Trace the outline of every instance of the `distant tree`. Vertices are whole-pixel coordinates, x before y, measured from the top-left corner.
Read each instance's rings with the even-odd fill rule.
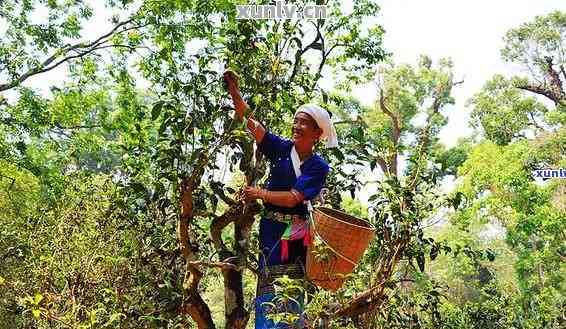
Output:
[[[544,327],[549,328],[558,328],[564,325],[565,286],[561,284],[566,276],[564,241],[566,230],[563,219],[566,215],[563,205],[564,180],[543,176],[544,183],[536,182],[534,170],[546,168],[562,168],[566,163],[564,122],[566,117],[564,80],[566,80],[564,48],[566,44],[566,15],[561,12],[554,12],[548,15],[536,17],[532,22],[525,23],[507,33],[502,54],[504,60],[521,65],[530,72],[528,76],[508,79],[497,74],[468,103],[473,106],[472,117],[476,127],[481,128],[487,139],[472,149],[467,159],[457,171],[462,180],[458,190],[471,202],[455,217],[467,219],[467,225],[497,221],[505,227],[506,242],[518,257],[515,268],[520,293],[518,297],[520,326],[526,328]]]
[[[515,81],[515,87],[544,96],[553,101],[560,111],[565,111],[566,93],[563,85],[566,80],[566,54],[564,50],[566,46],[566,13],[556,11],[545,16],[538,16],[531,22],[524,23],[520,27],[512,29],[507,33],[504,39],[505,45],[501,51],[502,57],[505,61],[521,65],[531,73],[528,77]]]

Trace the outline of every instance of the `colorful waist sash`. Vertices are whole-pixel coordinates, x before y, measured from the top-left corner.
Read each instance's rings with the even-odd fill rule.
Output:
[[[289,258],[289,249],[288,240],[303,240],[304,247],[310,245],[312,239],[311,238],[309,223],[304,217],[300,215],[284,214],[279,212],[269,211],[264,211],[264,217],[287,224],[287,226],[281,238],[281,260],[286,262]]]
[[[295,220],[296,221],[301,220],[305,220],[304,216],[295,214],[286,214],[279,212],[269,210],[265,210],[264,212],[264,216],[271,219],[282,222],[287,223],[287,222]]]

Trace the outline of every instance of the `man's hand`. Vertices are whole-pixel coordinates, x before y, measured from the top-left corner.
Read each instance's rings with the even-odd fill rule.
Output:
[[[243,194],[245,202],[248,203],[252,202],[257,199],[261,199],[262,197],[263,189],[251,186],[246,186],[243,191]]]
[[[239,86],[239,80],[236,74],[232,71],[229,70],[224,73],[223,77],[227,88],[229,92],[235,107],[237,119],[241,122],[244,118],[244,114],[249,107],[247,103],[243,99],[240,93]]]
[[[240,95],[239,86],[239,80],[237,76],[233,71],[227,70],[223,75],[224,80],[229,93],[233,98]]]

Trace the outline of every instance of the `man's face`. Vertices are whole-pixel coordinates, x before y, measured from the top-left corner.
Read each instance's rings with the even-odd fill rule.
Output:
[[[314,145],[316,141],[321,137],[322,131],[317,125],[315,120],[308,114],[303,112],[299,112],[294,119],[292,130],[292,138],[295,143],[305,143]]]

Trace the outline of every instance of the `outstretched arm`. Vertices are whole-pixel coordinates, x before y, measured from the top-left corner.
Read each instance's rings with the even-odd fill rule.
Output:
[[[256,120],[251,117],[246,119],[245,114],[249,107],[245,100],[242,97],[240,91],[237,77],[235,73],[231,71],[226,71],[224,74],[224,80],[226,84],[228,91],[233,101],[235,107],[236,113],[236,118],[238,121],[247,120],[247,125],[248,129],[254,137],[255,140],[258,145],[262,141],[266,131]]]
[[[257,199],[261,199],[265,202],[278,206],[292,208],[304,200],[304,195],[293,188],[289,191],[270,191],[268,190],[250,186],[247,186],[244,190],[244,195],[247,202],[250,202]]]

